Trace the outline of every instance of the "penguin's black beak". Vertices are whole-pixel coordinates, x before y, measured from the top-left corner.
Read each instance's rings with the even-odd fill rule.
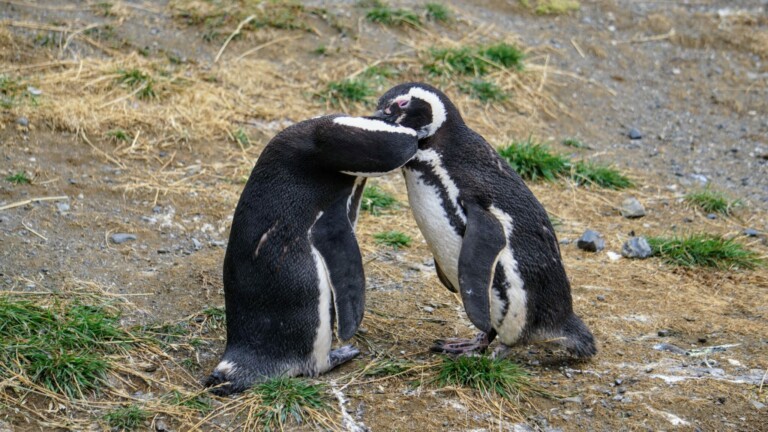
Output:
[[[374,112],[372,116],[376,118],[386,119],[386,115],[385,115],[383,110],[378,110]]]
[[[373,113],[372,117],[384,120],[390,122],[395,123],[398,117],[398,113],[394,113],[388,109],[381,110],[381,109]]]

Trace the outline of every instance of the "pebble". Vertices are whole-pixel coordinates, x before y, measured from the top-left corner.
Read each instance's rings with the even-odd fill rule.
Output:
[[[620,211],[622,216],[626,218],[639,218],[645,216],[645,210],[643,205],[634,197],[626,198],[622,203]]]
[[[596,298],[598,301],[605,301],[605,299],[606,299],[604,295],[600,295],[596,296]]]
[[[623,244],[621,251],[622,256],[629,258],[645,259],[652,255],[652,251],[650,246],[644,237],[632,237]]]
[[[628,137],[633,140],[637,140],[642,139],[642,133],[637,129],[633,127],[632,129],[631,127],[628,133]]]
[[[761,410],[765,408],[766,406],[766,405],[756,400],[750,400],[751,403],[756,409]]]
[[[747,236],[750,237],[756,237],[760,234],[759,233],[756,229],[750,228],[746,228],[743,233]]]
[[[196,251],[202,249],[203,245],[200,241],[195,238],[192,238],[191,240]]]
[[[664,330],[659,330],[657,333],[659,337],[668,337],[671,335],[671,331],[667,329],[662,329]]]
[[[66,213],[70,211],[70,204],[66,202],[60,202],[56,204],[57,206],[58,211],[61,213]]]
[[[577,243],[577,247],[582,250],[590,252],[597,252],[603,250],[605,246],[605,243],[602,237],[598,232],[591,230],[586,230],[582,236],[578,239]]]
[[[164,420],[160,419],[155,422],[155,431],[158,432],[170,432],[171,429],[168,427]]]
[[[561,402],[565,403],[569,403],[582,404],[582,398],[579,396],[573,396],[575,397],[570,397],[561,399]]]
[[[708,213],[706,217],[711,220],[713,220],[717,219],[717,215],[713,213]]]
[[[117,244],[121,244],[128,241],[136,240],[137,236],[133,234],[125,233],[115,233],[110,236],[110,240],[114,243]]]
[[[38,96],[42,95],[43,91],[33,86],[29,86],[27,87],[27,91],[30,95],[34,96]]]
[[[429,306],[423,306],[422,309],[423,310],[428,313],[433,313],[435,309],[433,307]]]
[[[23,127],[28,127],[29,125],[29,119],[26,117],[22,117],[19,117],[16,121],[17,124]]]

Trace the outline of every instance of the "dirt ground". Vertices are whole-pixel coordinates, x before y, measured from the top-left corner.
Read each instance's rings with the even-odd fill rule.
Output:
[[[768,4],[764,1],[705,0],[678,2],[615,0],[582,1],[580,10],[542,17],[518,1],[447,2],[455,17],[450,23],[426,23],[423,28],[389,27],[367,22],[357,2],[305,2],[307,9],[323,6],[325,11],[306,15],[306,28],[252,28],[226,42],[241,20],[199,22],[183,8],[191,3],[200,10],[229,2],[112,1],[108,10],[94,2],[33,2],[0,0],[0,75],[17,78],[27,90],[21,102],[0,108],[0,172],[3,178],[24,171],[32,178],[31,184],[0,183],[0,292],[32,298],[39,293],[89,291],[124,299],[123,325],[191,322],[206,308],[223,306],[221,267],[232,214],[246,177],[268,139],[290,123],[333,111],[368,114],[372,105],[350,103],[335,108],[314,95],[330,81],[357,76],[368,67],[390,64],[400,72],[376,82],[377,94],[403,80],[424,78],[419,64],[429,46],[503,40],[519,44],[527,53],[525,73],[493,77],[513,94],[508,102],[488,105],[468,98],[452,80],[435,82],[456,100],[468,123],[496,146],[533,135],[558,151],[611,164],[630,174],[638,187],[622,192],[580,187],[567,182],[530,183],[533,192],[560,223],[557,228],[577,312],[594,332],[601,351],[590,362],[572,363],[548,346],[517,347],[510,358],[525,366],[535,382],[558,398],[531,396],[516,402],[430,383],[427,368],[440,359],[427,349],[436,338],[474,333],[456,297],[440,285],[427,248],[410,213],[402,177],[397,172],[373,181],[399,199],[400,207],[375,216],[364,212],[357,228],[367,279],[366,316],[354,343],[364,352],[358,359],[318,379],[344,392],[352,421],[371,430],[566,430],[768,430],[768,270],[686,270],[649,260],[610,259],[630,235],[708,232],[734,237],[764,257],[768,256]],[[194,393],[223,352],[225,331],[219,328],[199,333],[150,360],[160,366],[142,381],[114,383],[126,391],[109,403],[142,402],[149,406],[171,387]],[[65,410],[33,398],[17,406],[0,403],[0,430],[106,430],[101,411],[73,403]],[[146,427],[156,431],[159,419],[173,430],[241,430],[243,424],[229,413],[179,417],[157,408]],[[683,193],[703,188],[706,184],[743,202],[733,217],[710,217],[682,202]],[[156,98],[139,99],[136,90],[112,84],[120,70],[135,67],[156,72]],[[407,359],[417,366],[402,376],[369,377],[362,372],[381,359]],[[413,236],[413,246],[396,250],[373,243],[372,233],[396,229]],[[603,233],[607,250],[588,254],[571,244],[587,227]],[[626,196],[638,197],[648,212],[642,219],[623,219],[617,209]],[[573,149],[559,144],[564,137],[579,137],[589,148]],[[132,233],[137,239],[116,245],[109,238],[114,233]],[[687,350],[689,355],[653,348],[665,343]],[[131,137],[123,142],[108,133],[121,128]],[[419,2],[392,2],[422,12]],[[629,139],[629,128],[639,129],[643,139]],[[762,233],[755,238],[742,235],[746,227]],[[702,356],[702,347],[728,346]],[[221,412],[231,400],[214,398]]]

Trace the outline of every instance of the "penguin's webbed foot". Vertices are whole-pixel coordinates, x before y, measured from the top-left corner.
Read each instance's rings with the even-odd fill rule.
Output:
[[[360,354],[360,350],[351,345],[347,345],[341,347],[337,349],[332,350],[329,354],[330,366],[330,370],[342,364],[347,362],[355,357]]]
[[[484,353],[491,341],[491,339],[488,334],[481,332],[473,339],[451,338],[443,340],[437,340],[430,350],[434,352],[449,354],[466,355],[470,355],[476,353]]]

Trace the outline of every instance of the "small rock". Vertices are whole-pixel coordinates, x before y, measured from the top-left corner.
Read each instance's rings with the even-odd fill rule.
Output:
[[[751,403],[756,409],[761,410],[765,408],[766,406],[766,405],[756,400],[750,400]]]
[[[602,237],[598,232],[592,230],[588,230],[577,240],[577,247],[582,250],[590,252],[597,252],[603,250],[605,246],[605,243]]]
[[[26,117],[22,117],[24,116],[17,118],[16,122],[19,126],[26,127],[30,126],[29,125],[29,119]]]
[[[164,420],[160,419],[155,422],[155,431],[158,432],[170,432],[171,430],[167,425]]]
[[[612,261],[616,261],[620,259],[621,259],[621,255],[616,253],[612,251],[608,251],[607,254],[608,258]]]
[[[717,219],[717,215],[713,213],[708,213],[706,217],[711,220],[713,220]]]
[[[705,343],[707,342],[707,338],[705,337],[701,337],[696,340],[700,343]]]
[[[596,298],[599,301],[605,301],[605,296],[603,295],[597,295]]]
[[[622,384],[623,382],[624,381],[620,378],[616,378],[618,379],[615,379],[614,384],[618,386]]]
[[[573,396],[575,397],[570,397],[562,399],[561,398],[561,402],[565,403],[569,403],[582,404],[582,398],[579,396]]]
[[[201,249],[203,246],[203,245],[200,241],[195,238],[192,238],[191,240],[193,244],[193,246],[196,251]]]
[[[429,306],[423,306],[422,309],[423,310],[428,313],[433,313],[435,309],[433,307]]]
[[[659,337],[668,337],[671,335],[671,331],[667,329],[662,329],[664,330],[659,330],[657,333]]]
[[[632,129],[631,127],[628,133],[628,137],[632,140],[637,140],[642,139],[642,135],[640,131],[637,129],[633,127]]]
[[[747,236],[750,237],[756,237],[760,234],[759,233],[756,229],[750,228],[746,228],[743,233]]]
[[[70,204],[67,202],[60,202],[56,204],[57,206],[58,211],[61,213],[66,213],[70,211]]]
[[[567,245],[573,242],[572,241],[572,240],[567,238],[563,238],[559,240],[559,244],[563,245]]]
[[[645,216],[645,210],[643,205],[634,197],[626,198],[622,203],[620,211],[622,216],[626,218],[639,218]]]
[[[215,241],[211,241],[210,244],[215,247],[224,247],[226,246],[226,242],[225,241],[221,241],[213,240]]]
[[[646,239],[643,237],[631,237],[628,241],[623,244],[621,252],[622,256],[629,258],[645,259],[652,255],[652,250]]]
[[[117,244],[121,244],[125,242],[135,240],[137,239],[136,235],[127,233],[115,233],[110,236],[110,240],[114,243]]]
[[[29,86],[27,87],[27,91],[30,95],[34,96],[38,96],[42,95],[43,91],[33,86]]]

